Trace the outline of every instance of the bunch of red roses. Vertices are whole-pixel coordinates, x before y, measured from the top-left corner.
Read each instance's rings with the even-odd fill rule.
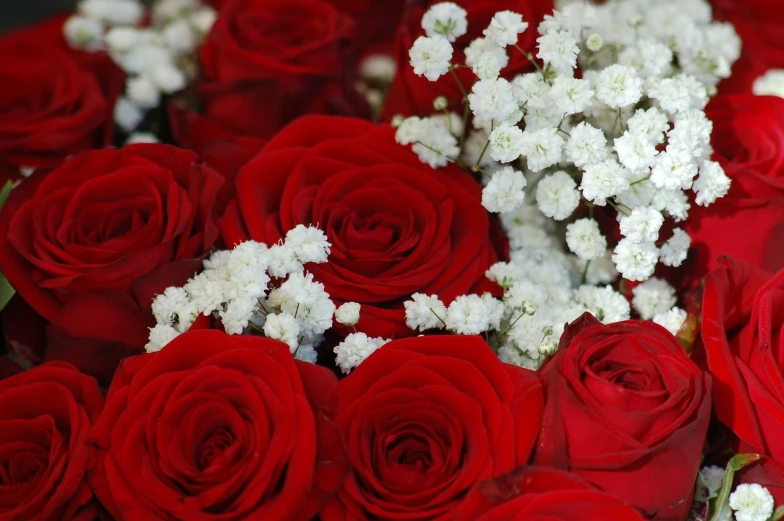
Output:
[[[555,354],[536,372],[503,363],[481,337],[437,336],[411,337],[402,303],[414,293],[437,294],[447,302],[462,294],[500,291],[484,275],[489,266],[508,257],[508,242],[481,204],[481,183],[455,165],[433,170],[395,142],[391,125],[369,123],[367,117],[430,114],[434,97],[461,98],[451,77],[431,83],[408,68],[408,52],[431,0],[229,0],[211,2],[220,12],[200,51],[198,82],[146,115],[143,123],[168,142],[103,148],[126,138],[113,128],[125,77],[108,53],[77,52],[64,42],[61,19],[0,37],[0,179],[12,189],[0,212],[0,271],[16,293],[0,315],[6,356],[0,357],[0,521],[45,520],[477,520],[550,519],[673,520],[716,518],[693,498],[700,468],[738,453],[759,454],[760,461],[743,469],[739,481],[766,486],[779,505],[784,493],[784,99],[750,94],[755,77],[784,63],[773,37],[782,17],[769,1],[714,0],[715,15],[734,23],[745,42],[744,56],[708,106],[714,155],[733,182],[728,195],[709,208],[695,207],[686,226],[694,248],[684,272],[667,275],[699,326],[687,345],[650,321],[626,321],[604,326],[588,314],[567,326]],[[332,245],[331,260],[310,270],[336,303],[361,303],[361,330],[369,335],[394,338],[339,381],[323,352],[317,365],[295,360],[286,345],[268,338],[226,335],[205,317],[159,352],[142,354],[153,319],[152,297],[193,277],[211,251],[251,240],[273,245],[299,224],[319,223]],[[462,0],[472,29],[479,30],[499,11],[514,10],[531,24],[516,43],[527,53],[535,46],[536,26],[554,6],[539,0]],[[366,95],[380,79],[359,66],[373,55],[393,56],[398,74],[384,87],[383,105]],[[530,71],[535,64],[517,53],[505,74]],[[458,54],[479,34],[468,33],[454,44]]]

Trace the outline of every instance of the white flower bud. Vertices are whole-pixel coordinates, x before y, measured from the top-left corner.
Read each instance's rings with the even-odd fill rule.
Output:
[[[66,39],[71,47],[91,51],[95,51],[102,48],[103,25],[97,20],[76,15],[69,18],[63,26],[63,31]]]
[[[134,28],[121,26],[117,27],[114,27],[108,30],[105,36],[106,44],[110,51],[122,54],[128,52],[136,45],[139,40],[139,31]]]
[[[126,97],[120,97],[115,105],[114,114],[115,122],[126,132],[130,132],[135,129],[144,118],[144,113],[139,107]]]
[[[767,489],[758,484],[739,484],[729,498],[729,505],[735,512],[735,519],[738,521],[766,521],[773,513],[775,502],[773,497]]]
[[[128,98],[139,107],[143,109],[151,109],[157,106],[160,102],[160,92],[154,83],[147,76],[141,76],[127,80],[126,93]]]
[[[438,111],[441,111],[446,109],[448,105],[448,102],[445,96],[439,96],[434,99],[433,104],[434,109]]]
[[[170,94],[178,91],[184,88],[186,84],[186,80],[184,74],[178,69],[171,65],[162,64],[153,67],[150,73],[151,80],[165,93]]]
[[[346,302],[338,308],[335,314],[335,320],[339,323],[348,326],[353,326],[359,322],[360,318],[360,304],[355,302]]]
[[[603,46],[603,40],[601,36],[597,33],[592,33],[586,40],[586,46],[590,51],[595,52],[599,51]]]

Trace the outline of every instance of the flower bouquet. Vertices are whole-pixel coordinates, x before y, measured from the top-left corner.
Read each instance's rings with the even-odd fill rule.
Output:
[[[467,521],[609,519],[615,521],[777,521],[784,516],[784,194],[784,13],[773,0],[558,1],[535,0],[80,0],[76,11],[0,37],[0,305],[0,521],[240,521]]]

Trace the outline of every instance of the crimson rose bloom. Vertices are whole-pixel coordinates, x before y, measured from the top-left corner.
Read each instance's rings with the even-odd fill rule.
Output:
[[[694,252],[690,271],[696,281],[716,266],[719,255],[728,255],[764,268],[771,272],[784,267],[784,98],[747,95],[729,95],[714,97],[705,111],[714,124],[711,142],[714,149],[714,159],[720,163],[732,181],[729,193],[707,208],[694,206],[685,227],[692,237]]]
[[[481,188],[467,173],[452,165],[435,170],[421,162],[410,150],[395,143],[393,129],[387,125],[377,126],[360,120],[310,115],[297,121],[287,127],[241,170],[236,179],[237,199],[230,204],[220,223],[223,239],[229,246],[249,239],[273,245],[298,224],[316,224],[325,231],[332,245],[329,263],[307,266],[335,301],[358,301],[362,306],[359,328],[370,335],[388,337],[413,333],[405,325],[403,301],[416,292],[438,295],[447,302],[469,291],[484,278],[484,271],[498,259],[490,240],[489,216],[481,205]]]
[[[338,383],[338,404],[336,422],[344,436],[353,470],[336,497],[321,512],[322,521],[407,520],[451,520],[456,505],[474,485],[486,479],[503,474],[527,462],[540,426],[542,402],[541,385],[535,372],[502,363],[480,337],[460,336],[431,336],[392,341],[376,351],[352,373]]]
[[[165,145],[143,144],[123,148],[88,152],[72,157],[49,173],[38,172],[15,188],[0,213],[0,267],[15,289],[33,309],[50,321],[47,359],[56,358],[66,359],[106,381],[110,380],[118,359],[139,350],[146,342],[153,296],[169,286],[182,284],[199,269],[202,258],[219,236],[213,213],[216,194],[222,183],[219,173],[196,163],[194,153]]]
[[[710,378],[691,361],[674,336],[663,328],[651,322],[625,321],[605,326],[587,313],[566,327],[557,354],[540,370],[545,392],[544,420],[535,455],[535,464],[565,469],[636,507],[658,521],[684,520],[689,511],[710,415]]]
[[[453,521],[520,521],[538,519],[572,521],[577,519],[619,521],[643,521],[644,519],[636,510],[611,495],[598,491],[574,474],[552,469],[526,466],[515,470],[503,476],[483,482],[469,494],[460,507]]]
[[[78,372],[73,366],[64,363],[52,362],[12,376],[0,381],[0,519],[7,521],[66,521],[81,520],[84,512],[76,513],[83,507],[87,508],[93,496],[86,479],[89,452],[87,442],[91,426],[97,420],[103,405],[103,398],[95,380]]]
[[[108,392],[105,411],[91,433],[91,440],[96,444],[93,474],[89,481],[103,504],[118,521],[146,521],[151,519],[204,520],[243,520],[256,519],[310,521],[330,493],[341,484],[348,468],[340,434],[329,418],[334,407],[336,378],[325,368],[294,360],[286,344],[263,337],[231,336],[216,330],[197,330],[180,335],[159,352],[126,359],[119,368]]]
[[[386,98],[382,114],[388,120],[397,114],[408,115],[425,115],[433,113],[433,100],[439,96],[445,96],[450,107],[463,106],[461,89],[451,74],[443,75],[436,83],[414,73],[410,63],[409,51],[418,37],[426,34],[420,24],[422,17],[430,6],[440,2],[440,0],[414,0],[404,12],[395,46],[395,57],[397,64],[397,73]],[[475,39],[480,37],[496,12],[508,10],[521,14],[530,27],[518,37],[517,46],[530,53],[535,53],[537,29],[545,14],[552,14],[553,4],[552,0],[465,0],[457,3],[467,11],[468,32],[453,43],[454,51],[452,63],[465,64],[464,49]],[[508,78],[534,69],[534,65],[513,45],[507,48],[510,59],[509,65],[503,69],[503,76]],[[460,68],[455,71],[465,90],[469,90],[476,77],[470,69]]]
[[[82,151],[105,146],[111,142],[114,125],[114,105],[123,87],[124,75],[106,54],[80,52],[69,48],[62,34],[63,17],[18,31],[0,38],[0,112],[0,159],[25,167],[52,167],[70,155]]]
[[[753,475],[768,476],[756,482],[749,476],[748,481],[772,485],[771,491],[779,501],[784,500],[784,390],[784,367],[782,360],[784,347],[784,269],[774,275],[745,262],[723,256],[719,261],[720,267],[706,276],[703,301],[702,336],[709,369],[714,379],[714,410],[717,418],[737,435],[740,441],[738,451],[760,453],[770,458],[763,466],[752,469]]]
[[[327,0],[227,0],[222,3],[220,14],[202,47],[201,58],[204,80],[197,88],[201,114],[197,115],[184,108],[181,101],[175,102],[170,111],[174,133],[180,143],[201,153],[200,148],[211,141],[241,138],[267,140],[289,121],[307,113],[326,113],[348,115],[368,115],[367,103],[353,88],[353,66],[349,50],[355,25],[353,18]]]

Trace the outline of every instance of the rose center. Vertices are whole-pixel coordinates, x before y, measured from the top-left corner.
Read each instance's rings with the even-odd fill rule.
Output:
[[[7,462],[0,466],[0,486],[8,486],[19,485],[33,481],[39,475],[46,470],[48,463],[46,459],[42,455],[25,453],[14,454]]]
[[[236,436],[230,428],[224,426],[213,430],[198,447],[196,457],[196,465],[199,471],[206,472],[225,467],[234,462],[239,452]]]
[[[641,367],[632,367],[620,364],[610,361],[603,361],[594,368],[595,372],[598,376],[611,383],[629,389],[639,391],[647,389],[651,384],[651,375]]]

